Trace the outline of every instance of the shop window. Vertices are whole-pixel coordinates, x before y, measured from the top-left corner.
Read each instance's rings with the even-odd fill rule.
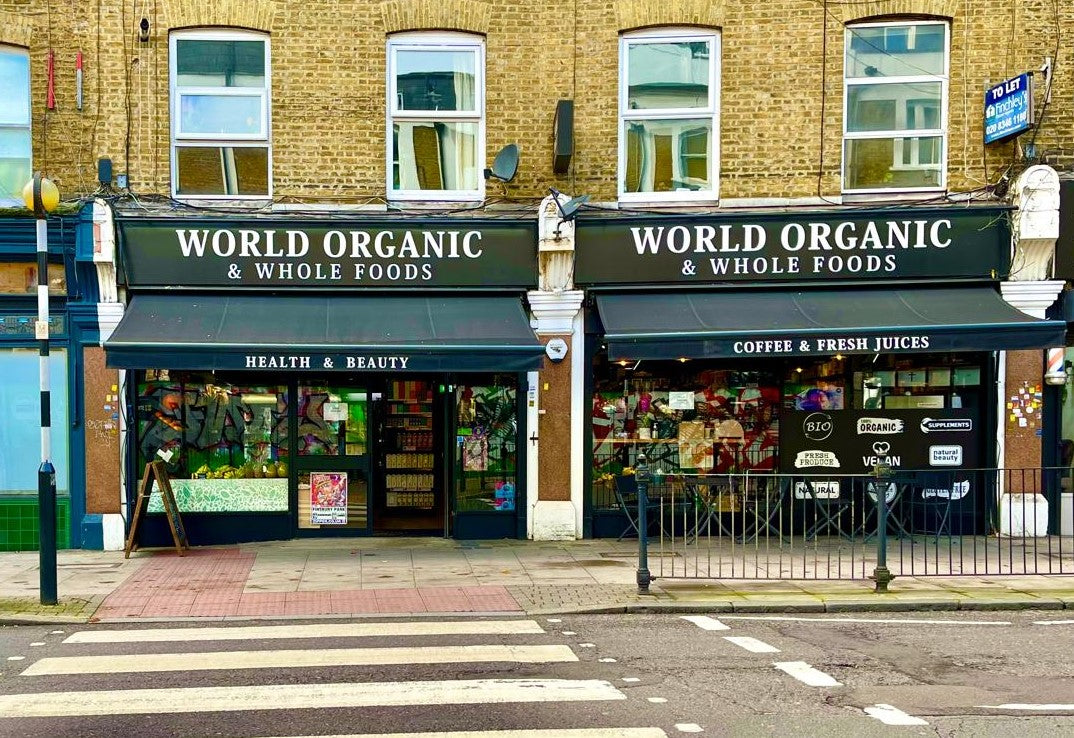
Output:
[[[171,66],[172,152],[173,190],[176,196],[213,197],[266,197],[270,195],[270,106],[269,39],[261,34],[227,31],[185,31],[171,34]]]
[[[364,390],[316,384],[312,385],[300,385],[298,389],[298,440],[297,453],[301,456],[363,456],[368,452],[367,423],[368,397]]]
[[[9,262],[0,264],[0,295],[20,295],[37,294],[37,265],[33,262]],[[49,263],[47,267],[48,275],[48,287],[50,295],[62,296],[67,294],[67,288],[65,266],[61,263]]]
[[[863,24],[850,27],[846,31],[843,189],[848,192],[907,191],[944,188],[945,184],[945,153],[947,142],[946,105],[948,90],[948,24],[940,22],[905,22],[901,23]]]
[[[622,36],[620,43],[620,113],[619,195],[622,200],[648,201],[714,200],[716,193],[719,127],[718,122],[718,35],[695,30],[662,30]]]
[[[138,379],[137,436],[140,475],[147,461],[164,460],[181,510],[185,512],[267,512],[288,510],[287,412],[289,399],[287,387],[256,380],[227,379],[207,373],[177,372],[148,370]],[[159,498],[151,499],[149,512],[162,512]]]
[[[4,100],[0,108],[0,205],[22,205],[22,190],[32,175],[32,163],[29,56],[25,49],[0,45],[0,99]]]
[[[483,180],[479,173],[484,154],[484,44],[479,38],[458,34],[422,34],[394,35],[388,42],[388,113],[389,117],[388,190],[391,198],[441,200],[480,199],[484,197]]]
[[[515,512],[517,502],[517,387],[513,377],[497,377],[493,383],[465,384],[456,386],[456,404],[458,448],[456,475],[456,511],[461,512]]]
[[[0,505],[23,498],[37,499],[37,475],[41,456],[40,413],[41,391],[38,350],[26,348],[0,349],[0,374],[3,378],[0,388]],[[64,350],[52,348],[49,359],[52,442],[50,459],[55,467],[58,493],[66,497],[69,493],[67,431],[69,427],[67,391],[67,355]],[[4,329],[6,321],[0,321],[0,334],[8,333]],[[32,329],[27,337],[32,338]]]
[[[777,468],[781,393],[781,379],[776,372],[717,369],[693,362],[647,362],[599,363],[595,370],[596,381],[592,407],[594,507],[608,509],[616,507],[612,484],[615,476],[632,472],[639,452],[644,452],[651,471],[656,475],[755,472],[772,472]]]

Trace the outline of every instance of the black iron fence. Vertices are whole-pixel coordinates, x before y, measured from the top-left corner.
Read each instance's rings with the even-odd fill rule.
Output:
[[[879,470],[877,475],[748,473],[704,474],[652,474],[642,461],[635,474],[615,477],[612,491],[624,523],[621,537],[639,536],[639,546],[653,578],[860,579],[892,576],[929,576],[1047,574],[1074,574],[1074,513],[1070,468]]]

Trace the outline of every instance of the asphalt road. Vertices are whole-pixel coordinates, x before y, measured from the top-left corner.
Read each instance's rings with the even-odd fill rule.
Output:
[[[1074,623],[1057,611],[823,616],[563,616],[559,618],[278,621],[0,628],[0,736],[210,736],[237,737],[525,730],[543,738],[612,736],[616,733],[569,734],[570,729],[649,728],[656,731],[617,734],[637,738],[698,733],[733,736],[860,736],[864,735],[1019,736],[1074,735]],[[126,642],[70,642],[130,638],[140,628],[154,631]],[[462,632],[419,633],[429,628]]]

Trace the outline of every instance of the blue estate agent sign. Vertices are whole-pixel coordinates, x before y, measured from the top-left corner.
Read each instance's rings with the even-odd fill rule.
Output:
[[[985,94],[984,143],[987,144],[1006,140],[1034,127],[1032,84],[1032,73],[1024,73],[990,88]]]

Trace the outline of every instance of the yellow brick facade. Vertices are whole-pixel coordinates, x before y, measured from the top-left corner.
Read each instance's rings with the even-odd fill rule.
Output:
[[[581,4],[559,0],[537,3],[514,0],[395,0],[320,5],[292,0],[224,0],[214,3],[150,0],[137,6],[104,0],[97,4],[54,3],[50,10],[21,0],[0,0],[0,42],[29,47],[32,61],[34,164],[56,179],[67,196],[95,190],[97,157],[109,156],[139,196],[170,194],[170,126],[168,80],[168,36],[171,29],[211,26],[253,29],[271,38],[272,176],[276,200],[358,203],[384,201],[386,162],[386,38],[393,32],[432,30],[475,33],[486,40],[486,165],[506,143],[518,143],[523,155],[518,177],[506,196],[533,203],[552,186],[607,202],[616,199],[617,155],[618,42],[621,32],[667,25],[711,27],[721,32],[720,194],[723,199],[836,197],[840,192],[843,101],[842,69],[845,23],[892,17],[943,17],[951,22],[948,181],[951,192],[974,190],[997,182],[1007,167],[1018,164],[1015,144],[982,146],[982,100],[986,85],[1040,66],[1046,56],[1056,57],[1051,97],[1040,132],[1022,137],[1060,169],[1074,166],[1074,105],[1074,52],[1069,44],[1056,44],[1074,28],[1074,5],[1043,0],[1009,3],[996,0],[886,0],[827,4],[805,0],[732,3],[697,0],[605,0]],[[552,174],[552,120],[557,99],[575,100],[576,146],[571,172],[561,176]],[[46,111],[46,61],[50,45],[55,55],[56,108]],[[75,109],[75,56],[81,50],[86,62],[83,110]],[[138,40],[142,15],[150,22],[149,41]],[[1044,98],[1043,75],[1038,75],[1038,111]],[[491,184],[486,196],[500,199],[501,188]]]

